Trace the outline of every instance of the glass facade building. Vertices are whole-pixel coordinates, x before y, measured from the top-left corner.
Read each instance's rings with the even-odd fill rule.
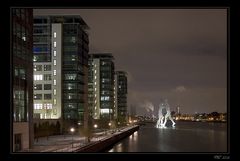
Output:
[[[88,26],[80,16],[40,16],[34,16],[34,65],[42,64],[41,70],[40,74],[36,71],[34,76],[42,75],[43,79],[42,84],[47,88],[41,87],[45,91],[41,93],[35,89],[34,93],[51,94],[46,96],[42,95],[41,104],[44,104],[45,97],[50,101],[49,103],[53,105],[49,107],[51,111],[48,116],[47,113],[39,112],[49,117],[46,118],[62,118],[65,122],[74,123],[82,122],[86,123],[88,119],[87,96],[88,66],[88,53],[89,49],[88,47],[89,41],[87,32]],[[40,101],[36,101],[37,105]],[[57,117],[53,117],[55,113]]]
[[[115,111],[115,116],[117,119],[122,121],[122,122],[126,121],[127,117],[127,73],[123,71],[116,71],[115,74],[115,78],[114,83],[115,81],[115,86],[114,90],[115,94],[114,96],[115,98],[114,102],[115,102],[114,106],[116,110]]]
[[[101,53],[97,54],[90,54],[88,63],[89,67],[88,92],[88,102],[89,106],[90,114],[93,119],[105,119],[110,121],[114,119],[113,117],[114,111],[114,65],[113,58],[112,54],[106,53]]]
[[[12,30],[11,31],[11,65],[12,73],[11,71],[12,93],[12,111],[13,131],[12,140],[13,146],[12,150],[15,152],[27,149],[31,147],[33,143],[33,129],[32,124],[33,90],[33,65],[32,61],[33,57],[32,52],[32,34],[33,14],[32,9],[12,8],[11,11],[12,16],[11,17]]]

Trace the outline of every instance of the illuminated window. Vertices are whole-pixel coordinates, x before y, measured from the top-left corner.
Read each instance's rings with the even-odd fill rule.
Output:
[[[94,71],[95,75],[97,72],[95,69]]]
[[[56,95],[56,89],[54,89],[54,95]]]
[[[34,80],[42,80],[43,75],[34,75]]]
[[[96,75],[94,78],[97,79]]]
[[[34,109],[42,109],[42,104],[34,104]]]
[[[46,105],[45,103],[45,108],[48,109],[52,109],[52,104],[51,103],[47,103]]]
[[[42,71],[42,65],[34,65],[34,71]]]
[[[95,88],[95,91],[97,91],[97,88]]]
[[[54,85],[56,85],[56,79],[54,79]]]
[[[54,50],[54,56],[56,56],[56,50]]]
[[[54,32],[54,38],[56,38],[56,32]]]
[[[98,83],[94,82],[95,85]]]
[[[57,102],[55,98],[54,100],[54,104],[55,106]]]
[[[56,70],[54,70],[54,75],[56,75]]]
[[[54,65],[56,65],[56,59],[52,60],[54,61]]]
[[[54,42],[54,47],[56,47],[56,42]]]
[[[107,113],[109,113],[109,109],[101,109],[100,111],[102,114]]]
[[[42,84],[34,84],[34,90],[42,90]]]
[[[42,94],[34,94],[34,100],[41,100],[42,98]]]

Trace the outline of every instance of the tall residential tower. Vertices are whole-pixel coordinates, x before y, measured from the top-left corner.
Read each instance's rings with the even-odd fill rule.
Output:
[[[127,118],[127,73],[123,71],[116,71],[115,74],[115,81],[114,79],[115,85],[114,91],[115,93],[114,98],[115,116],[118,120],[122,122],[126,122]]]
[[[33,141],[32,111],[33,107],[33,68],[32,57],[33,59],[32,50],[32,33],[33,13],[32,9],[26,9],[12,8],[12,33],[11,37],[12,43],[11,42],[12,47],[11,58],[11,70],[12,68],[11,77],[12,86],[11,90],[12,94],[11,100],[12,98],[12,107],[13,117],[12,119],[13,123],[12,144],[13,148],[13,152],[15,152],[31,148]]]
[[[101,53],[97,54],[98,53],[89,55],[89,60],[88,62],[89,66],[88,93],[88,97],[90,113],[91,117],[95,120],[99,120],[100,119],[108,121],[112,121],[114,118],[113,119],[114,109],[114,61],[113,63],[114,58],[113,58],[112,54],[106,53]]]
[[[88,115],[87,98],[88,88],[87,90],[88,72],[88,50],[89,52],[88,43],[89,45],[88,35],[86,30],[89,28],[82,18],[79,16],[70,16],[60,15],[58,16],[34,16],[34,43],[33,47],[34,57],[34,113],[36,118],[45,119],[59,119],[61,118],[66,127],[75,125],[80,122],[87,126]]]

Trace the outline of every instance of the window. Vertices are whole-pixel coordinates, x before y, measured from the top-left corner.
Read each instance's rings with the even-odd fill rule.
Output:
[[[95,75],[97,72],[95,69],[94,71]]]
[[[44,94],[44,99],[47,100],[52,99],[52,95],[50,94]]]
[[[56,65],[56,59],[52,60],[54,61],[54,65]]]
[[[44,65],[44,71],[51,71],[51,65]]]
[[[34,75],[34,80],[42,80],[42,76],[44,75]]]
[[[101,109],[101,111],[100,111],[102,114],[107,113],[109,113],[109,109]]]
[[[51,84],[44,84],[44,90],[51,90]]]
[[[56,34],[57,35],[55,31],[54,33],[54,38],[56,38]]]
[[[44,74],[44,80],[52,80],[51,75],[52,74]]]
[[[94,78],[95,79],[97,79],[96,75]]]
[[[56,56],[56,50],[54,50],[54,56]]]
[[[110,97],[108,96],[101,96],[101,101],[109,101]]]
[[[56,75],[56,71],[55,69],[53,74]]]
[[[42,71],[42,65],[34,65],[34,71]]]
[[[34,104],[34,109],[42,109],[42,104]]]
[[[34,94],[34,100],[41,100],[42,98],[42,94]]]
[[[54,79],[54,85],[56,85],[56,79]]]
[[[54,100],[54,104],[55,106],[57,102],[55,98]]]
[[[52,104],[48,103],[50,104],[44,104],[46,105],[46,109],[52,109]]]
[[[56,47],[56,42],[54,40],[54,47]]]
[[[53,90],[54,95],[56,95],[56,89]]]
[[[42,90],[42,84],[35,84],[34,86],[34,90]]]
[[[95,85],[98,83],[94,82]]]
[[[65,74],[65,80],[76,80],[77,76],[77,74]]]

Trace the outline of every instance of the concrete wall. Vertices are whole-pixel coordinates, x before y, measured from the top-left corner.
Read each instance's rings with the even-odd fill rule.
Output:
[[[74,152],[103,152],[108,149],[115,144],[124,138],[132,134],[136,131],[139,130],[139,126],[136,126],[129,130],[121,133],[119,134],[117,134],[109,138],[102,140],[99,141],[79,149]]]
[[[21,134],[21,149],[24,150],[29,149],[29,123],[27,122],[14,122],[13,125],[13,137],[12,135],[13,139],[13,152],[15,152],[15,134]]]

